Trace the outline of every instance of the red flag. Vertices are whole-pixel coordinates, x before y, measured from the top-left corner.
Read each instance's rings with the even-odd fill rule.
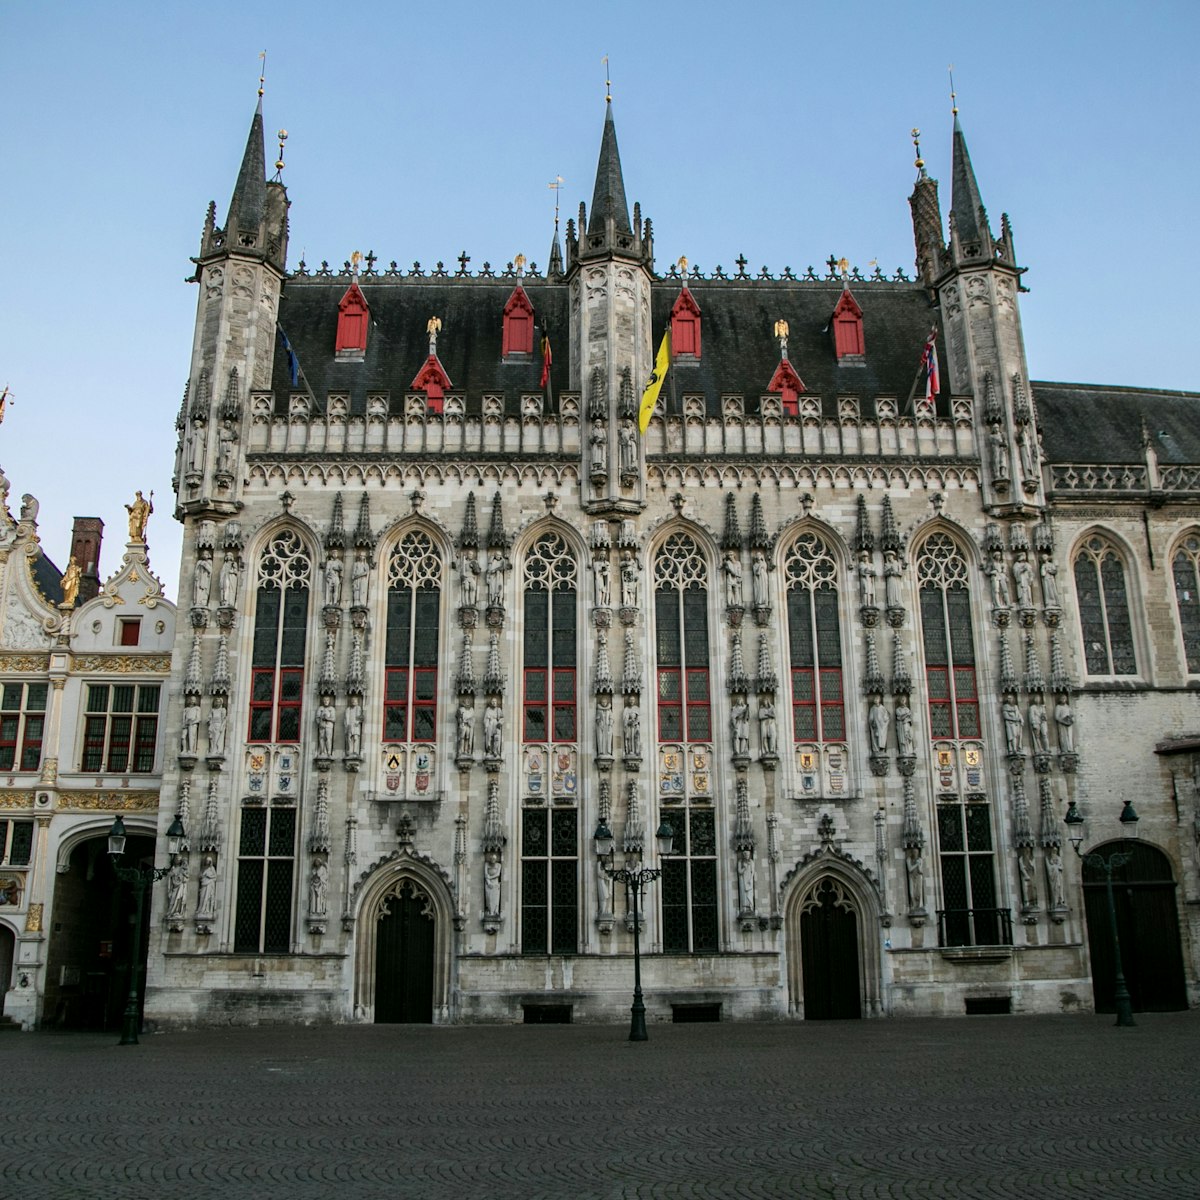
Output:
[[[925,400],[932,402],[940,390],[939,366],[935,343],[937,334],[936,327],[930,331],[923,350],[921,362],[921,372],[925,378]]]
[[[543,389],[547,387],[552,361],[552,353],[548,336],[544,334],[541,340],[541,349],[543,361],[539,387]]]

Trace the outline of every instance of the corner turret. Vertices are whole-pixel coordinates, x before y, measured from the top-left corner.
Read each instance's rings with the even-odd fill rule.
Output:
[[[930,177],[920,153],[920,130],[912,129],[912,137],[916,153],[915,166],[919,174],[909,201],[912,215],[917,271],[923,283],[931,288],[941,272],[945,249],[937,181]]]

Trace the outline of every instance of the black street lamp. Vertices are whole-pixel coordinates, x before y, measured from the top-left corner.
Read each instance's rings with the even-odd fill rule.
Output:
[[[120,1045],[138,1044],[138,973],[140,969],[140,944],[145,890],[148,885],[161,879],[170,872],[170,864],[164,868],[144,867],[121,867],[120,861],[125,849],[126,833],[122,818],[118,813],[108,835],[108,851],[117,879],[132,884],[135,900],[135,919],[130,951],[130,982],[128,998],[123,1018]],[[167,831],[168,854],[172,864],[186,841],[186,834],[180,818],[177,814]]]
[[[1107,903],[1114,958],[1115,979],[1114,998],[1117,1017],[1115,1025],[1121,1027],[1132,1027],[1136,1024],[1133,1018],[1131,999],[1123,972],[1113,887],[1113,872],[1131,862],[1133,855],[1131,851],[1114,851],[1105,856],[1095,852],[1083,854],[1080,848],[1085,836],[1085,819],[1072,799],[1064,818],[1072,847],[1084,865],[1102,871],[1106,880]],[[1126,839],[1136,840],[1139,817],[1129,800],[1125,800],[1119,817]]]
[[[634,949],[634,988],[629,1041],[648,1041],[640,973],[640,920],[639,901],[646,884],[659,878],[663,868],[635,867],[617,868],[613,867],[614,847],[614,836],[602,819],[594,834],[595,849],[599,858],[609,860],[603,866],[606,873],[614,882],[623,882],[632,898]],[[671,855],[673,850],[673,830],[664,817],[654,837],[661,858]]]

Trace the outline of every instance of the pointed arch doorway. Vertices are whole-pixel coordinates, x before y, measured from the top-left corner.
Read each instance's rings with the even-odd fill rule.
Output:
[[[1124,973],[1134,1012],[1183,1010],[1187,1007],[1186,991],[1174,876],[1169,858],[1150,844],[1119,840],[1098,847],[1096,852],[1106,857],[1114,851],[1131,852],[1131,861],[1113,873],[1113,893]],[[1084,864],[1083,886],[1096,1012],[1115,1013],[1115,970],[1105,878],[1102,869]]]
[[[805,1020],[857,1019],[862,1017],[860,962],[859,914],[852,898],[844,887],[829,875],[816,880],[800,903],[800,933],[804,1012]]]
[[[433,1019],[434,965],[437,920],[431,898],[412,877],[403,876],[381,897],[375,907],[375,991],[374,1018],[376,1023],[431,1023]]]

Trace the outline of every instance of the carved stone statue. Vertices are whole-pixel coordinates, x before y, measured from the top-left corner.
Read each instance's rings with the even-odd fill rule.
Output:
[[[180,753],[184,755],[193,755],[197,754],[198,731],[201,718],[201,709],[198,696],[190,695],[186,697],[182,717],[182,723],[180,739]]]
[[[219,473],[228,474],[232,472],[233,446],[236,435],[228,421],[221,423],[218,429],[218,447],[216,468]]]
[[[326,915],[327,909],[327,890],[329,870],[325,860],[318,856],[313,863],[309,879],[309,915],[317,917]]]
[[[726,581],[726,604],[731,607],[742,607],[743,568],[739,557],[731,550],[727,550],[722,561],[721,569]]]
[[[1010,478],[1008,450],[1004,436],[999,425],[992,425],[989,438],[992,472],[995,479],[1006,481]]]
[[[478,579],[481,572],[481,568],[474,550],[469,548],[464,551],[460,564],[460,570],[461,606],[469,608],[476,607],[478,596]]]
[[[485,915],[496,916],[500,915],[501,892],[501,866],[499,853],[490,851],[485,854],[484,871],[484,907]]]
[[[608,443],[607,431],[601,421],[596,420],[592,423],[590,436],[591,458],[591,473],[595,475],[607,475]]]
[[[1023,752],[1023,719],[1014,697],[1009,695],[1002,706],[1002,713],[1005,729],[1005,736],[1007,749],[1010,754],[1018,754]]]
[[[40,507],[38,500],[31,494],[25,493],[22,497],[22,502],[20,512],[20,521],[31,524],[36,524]]]
[[[333,705],[331,696],[322,696],[322,702],[316,711],[315,718],[317,730],[317,756],[325,758],[331,757],[333,753],[333,743],[336,718],[336,710]]]
[[[362,547],[355,550],[355,556],[351,570],[351,604],[356,607],[365,607],[368,602],[369,594],[370,564],[367,559],[366,552]]]
[[[868,713],[868,722],[872,753],[881,754],[886,752],[888,730],[891,718],[883,704],[881,698],[877,696],[873,700]]]
[[[205,855],[199,879],[196,918],[200,920],[212,920],[215,915],[215,893],[217,873],[213,856]]]
[[[733,737],[734,751],[736,755],[749,755],[749,707],[747,701],[740,698],[732,707],[730,719]]]
[[[902,607],[901,586],[902,566],[898,556],[894,550],[887,550],[884,556],[885,606],[894,609]]]
[[[608,607],[611,603],[611,568],[607,552],[593,559],[593,564],[595,596],[595,604],[599,607]]]
[[[208,753],[212,756],[219,756],[224,755],[228,712],[224,697],[218,695],[213,698],[208,721]]]
[[[859,559],[856,569],[859,583],[860,603],[866,607],[874,607],[876,600],[875,582],[876,572],[869,551],[863,549],[859,554]]]
[[[759,720],[761,749],[763,754],[772,755],[777,754],[777,723],[774,704],[765,699],[759,706]]]
[[[73,556],[69,561],[68,566],[61,579],[61,585],[63,596],[63,605],[67,607],[74,607],[78,596],[81,576],[81,568]]]
[[[910,757],[915,754],[915,749],[912,722],[913,718],[912,710],[905,699],[900,699],[896,704],[894,714],[898,751],[901,756]]]
[[[1074,716],[1066,695],[1058,695],[1054,711],[1059,749],[1064,753],[1074,753],[1074,736],[1073,732]]]
[[[1012,567],[1016,588],[1018,606],[1022,608],[1033,608],[1032,588],[1034,572],[1025,552],[1020,551]]]
[[[493,758],[500,758],[502,754],[502,735],[503,713],[496,698],[492,696],[484,713],[484,750],[485,756]]]
[[[637,563],[631,551],[627,550],[621,554],[621,602],[624,607],[637,607],[639,575]]]
[[[737,873],[739,913],[743,915],[755,913],[755,864],[750,849],[743,848],[738,854]]]
[[[210,550],[203,550],[196,562],[193,578],[193,591],[192,602],[194,607],[201,608],[207,608],[210,600],[213,565]]]
[[[623,719],[623,746],[625,757],[640,758],[641,752],[640,709],[631,705],[624,710]]]
[[[1010,592],[1008,576],[1001,551],[994,551],[990,561],[985,569],[989,578],[992,602],[994,607],[1000,609],[1007,609],[1010,605]]]
[[[240,567],[236,554],[228,552],[224,555],[219,578],[220,603],[224,607],[236,607],[239,583]]]
[[[324,576],[325,590],[324,603],[328,606],[338,607],[341,602],[344,569],[344,565],[340,557],[330,557],[326,562],[324,568]]]
[[[637,474],[637,449],[635,429],[632,420],[626,419],[623,423],[618,433],[620,461],[620,469],[623,474]]]
[[[1049,747],[1047,709],[1038,697],[1029,704],[1028,716],[1032,747],[1035,753],[1049,753]]]
[[[920,850],[915,847],[911,847],[906,850],[906,873],[908,892],[909,907],[911,911],[924,911],[924,881],[923,864]]]
[[[343,718],[345,745],[345,755],[352,758],[361,756],[361,741],[363,721],[363,711],[357,696],[351,696]]]
[[[506,559],[500,551],[493,551],[488,561],[486,572],[487,595],[489,607],[498,608],[503,606],[506,568]]]
[[[456,716],[457,738],[457,752],[459,756],[471,756],[473,752],[475,713],[472,705],[462,700],[459,705]]]
[[[1066,907],[1065,895],[1063,879],[1063,862],[1061,854],[1057,847],[1048,847],[1045,853],[1045,864],[1049,889],[1050,906],[1057,909]]]
[[[1022,900],[1023,906],[1027,908],[1035,907],[1037,903],[1037,893],[1034,881],[1034,864],[1032,848],[1026,847],[1020,850],[1017,859]]]
[[[1026,426],[1022,426],[1019,430],[1017,439],[1023,479],[1029,480],[1036,477],[1037,467],[1037,448]]]
[[[144,498],[141,490],[136,490],[134,502],[127,504],[129,537],[131,542],[144,542],[146,527],[149,517],[154,511],[152,501]],[[21,516],[24,520],[24,509]]]
[[[605,860],[597,857],[596,861],[597,875],[597,896],[598,912],[600,916],[611,916],[613,909],[613,881],[607,872]]]
[[[168,918],[182,918],[185,913],[188,876],[188,865],[186,856],[180,854],[175,856],[169,871],[167,895],[167,910],[166,914]]]
[[[762,550],[755,550],[752,555],[752,581],[753,601],[756,608],[769,608],[769,594],[766,557]]]
[[[1058,566],[1048,556],[1041,561],[1040,572],[1042,583],[1043,603],[1048,608],[1056,608],[1060,606],[1060,602],[1057,582]]]
[[[614,718],[610,700],[606,697],[601,697],[596,710],[595,719],[595,736],[596,756],[604,758],[612,757],[613,752],[614,728]]]

